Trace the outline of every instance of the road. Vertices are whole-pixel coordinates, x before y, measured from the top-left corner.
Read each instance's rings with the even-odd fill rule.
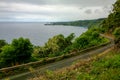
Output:
[[[44,65],[45,66],[40,66],[39,69],[38,69],[35,71],[43,72],[47,70],[52,70],[52,71],[65,67],[70,66],[70,65],[74,63],[72,62],[76,62],[74,61],[81,59],[85,59],[91,57],[91,56],[99,54],[110,48],[114,46],[114,43],[111,39],[111,44],[109,44],[101,48],[94,50],[93,50],[89,52],[87,52],[82,55],[75,56],[70,58],[64,59],[63,60],[48,64]],[[33,74],[31,72],[28,72],[24,73],[16,75],[9,77],[10,80],[26,80],[31,77],[33,77]],[[6,79],[1,79],[4,80]]]

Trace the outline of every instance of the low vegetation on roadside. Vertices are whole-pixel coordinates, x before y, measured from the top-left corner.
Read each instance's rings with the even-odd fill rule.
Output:
[[[101,59],[100,57],[95,57],[85,60],[78,61],[78,62],[73,64],[72,66],[66,68],[60,69],[62,70],[54,71],[55,72],[47,70],[44,75],[40,74],[42,75],[39,74],[39,76],[39,77],[36,77],[37,76],[38,76],[38,75],[36,75],[35,78],[29,79],[32,80],[119,80],[120,78],[120,52],[117,52],[113,50],[113,51],[110,52],[106,54],[106,56]]]

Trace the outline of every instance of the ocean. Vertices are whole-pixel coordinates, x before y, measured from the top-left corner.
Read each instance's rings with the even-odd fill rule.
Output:
[[[0,22],[0,39],[3,39],[7,41],[5,42],[11,43],[13,39],[21,37],[28,38],[29,38],[33,45],[39,46],[43,46],[48,40],[48,39],[53,37],[54,36],[59,34],[63,34],[65,37],[69,35],[71,33],[75,33],[76,37],[80,36],[83,32],[87,31],[87,28],[85,27],[79,26],[81,27],[71,26],[55,25],[44,25],[44,23],[34,22]]]

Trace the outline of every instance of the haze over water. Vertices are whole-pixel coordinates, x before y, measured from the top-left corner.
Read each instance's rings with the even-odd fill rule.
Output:
[[[54,25],[55,26],[51,25],[47,25],[47,26],[42,23],[32,23],[14,22],[15,23],[10,22],[6,23],[8,22],[5,23],[5,22],[2,23],[1,21],[0,26],[0,39],[4,39],[5,40],[9,43],[11,43],[11,41],[15,38],[23,37],[25,38],[29,38],[30,40],[33,44],[39,46],[37,45],[42,45],[40,46],[44,45],[44,43],[48,41],[48,39],[53,37],[54,36],[58,34],[64,34],[62,35],[67,36],[71,33],[75,33],[76,36],[79,36],[80,35],[88,29],[83,27],[66,26]]]

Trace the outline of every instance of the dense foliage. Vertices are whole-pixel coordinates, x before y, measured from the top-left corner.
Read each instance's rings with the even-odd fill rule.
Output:
[[[111,34],[112,32],[114,34],[116,39],[115,38],[115,42],[118,48],[119,46],[120,48],[119,44],[120,46],[120,37],[119,39],[120,35],[120,0],[117,0],[113,6],[113,10],[112,11],[109,15],[107,19],[103,21],[101,29],[103,32],[106,32]]]
[[[1,53],[1,48],[6,45],[7,45],[7,42],[4,40],[0,40],[0,51]]]
[[[7,45],[2,48],[2,52],[0,54],[0,67],[10,66],[23,63],[26,62],[28,62],[30,60],[32,52],[33,52],[33,47],[30,41],[29,40],[29,39],[20,38],[18,39],[14,39],[12,42],[12,44]]]
[[[72,45],[72,41],[74,38],[75,37],[74,33],[71,33],[69,36],[65,37],[61,34],[59,35],[54,36],[54,37],[49,39],[47,43],[45,43],[45,46],[36,48],[35,51],[33,55],[36,57],[42,58],[45,57],[49,57],[56,56],[60,55],[60,52],[64,51],[64,49],[71,45]]]
[[[74,48],[78,49],[82,49],[87,48],[93,46],[95,46],[96,44],[96,46],[103,43],[107,42],[107,39],[104,38],[100,36],[98,31],[96,30],[98,29],[92,28],[90,29],[79,37],[75,39],[75,40],[73,44]]]
[[[61,34],[59,35],[54,36],[54,37],[49,39],[47,43],[45,43],[45,46],[41,47],[36,47],[34,51],[33,56],[38,58],[53,57],[61,55],[68,54],[77,50],[77,51],[88,48],[94,46],[96,46],[102,44],[106,42],[108,42],[108,40],[107,39],[100,36],[98,31],[97,28],[91,28],[86,32],[84,33],[80,36],[75,39],[73,38],[75,37],[73,33],[72,32],[69,36],[65,37]]]
[[[117,0],[115,4],[113,5],[113,9],[111,13],[109,14],[108,18],[105,19],[102,24],[102,27],[106,33],[106,31],[110,33],[111,33],[116,29],[114,28],[120,27],[120,0]]]

